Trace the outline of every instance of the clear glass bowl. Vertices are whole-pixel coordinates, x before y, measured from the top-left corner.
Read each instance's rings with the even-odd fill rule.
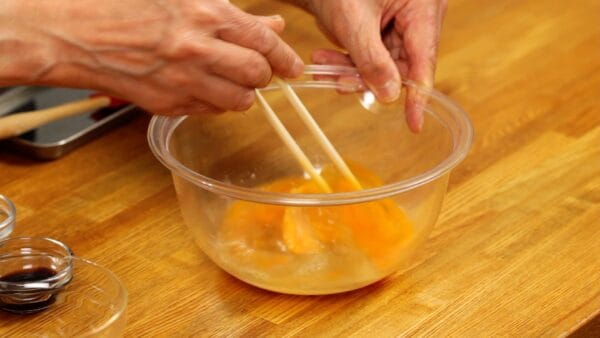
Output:
[[[256,105],[246,112],[215,115],[176,117],[153,117],[148,132],[149,145],[156,156],[171,171],[184,219],[199,246],[217,265],[243,281],[268,290],[294,294],[326,294],[353,290],[375,282],[405,267],[427,238],[438,216],[446,189],[450,171],[466,156],[472,141],[472,125],[464,111],[441,93],[404,81],[401,99],[390,105],[377,104],[371,93],[364,90],[356,70],[348,67],[306,66],[305,76],[290,83],[341,155],[370,187],[359,191],[343,191],[327,194],[314,191],[300,166],[268,123],[261,108]],[[315,166],[335,179],[330,162],[277,86],[269,85],[262,93]],[[414,134],[406,126],[404,112],[407,95],[409,101],[420,105],[426,113],[422,133]],[[342,75],[345,81],[335,80]]]
[[[12,232],[14,228],[16,217],[16,210],[14,204],[5,196],[0,194],[0,240],[8,237]]]
[[[0,241],[0,336],[5,337],[117,337],[122,336],[125,326],[125,310],[127,302],[127,293],[121,282],[112,272],[90,261],[73,256],[71,250],[61,242],[49,238],[27,237],[18,237]]]

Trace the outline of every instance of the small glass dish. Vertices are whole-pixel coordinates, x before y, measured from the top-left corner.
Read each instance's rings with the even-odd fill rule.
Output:
[[[0,310],[18,314],[31,314],[43,311],[53,304],[57,295],[72,279],[71,249],[61,242],[49,238],[37,237],[17,237],[0,242]]]
[[[0,194],[0,240],[8,237],[12,232],[14,228],[16,217],[16,210],[14,205],[11,200],[4,196]]]
[[[422,248],[437,219],[447,187],[450,171],[464,159],[470,149],[473,133],[469,117],[459,106],[437,91],[404,80],[401,98],[389,105],[379,104],[364,87],[356,69],[348,67],[310,65],[305,68],[304,76],[289,82],[332,143],[367,188],[363,190],[335,189],[329,194],[313,189],[309,178],[267,121],[261,107],[255,105],[244,113],[176,117],[154,116],[149,126],[148,137],[150,147],[160,162],[171,171],[183,217],[198,246],[219,266],[237,278],[264,289],[291,294],[328,294],[352,290],[374,283],[410,265],[415,253]],[[280,87],[272,84],[260,91],[309,159],[326,180],[342,186],[328,158],[285,97]],[[416,106],[425,112],[423,130],[417,134],[410,131],[405,121],[405,110]]]
[[[35,237],[18,237],[0,241],[0,336],[85,337],[110,337],[121,336],[125,327],[125,310],[127,302],[127,291],[117,277],[110,271],[90,261],[74,256],[71,250],[61,242],[49,238]]]

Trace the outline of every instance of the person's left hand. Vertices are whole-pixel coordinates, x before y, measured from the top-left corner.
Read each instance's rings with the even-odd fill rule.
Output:
[[[401,76],[427,87],[433,87],[438,41],[443,19],[447,5],[447,0],[308,0],[305,5],[316,17],[323,31],[332,41],[345,48],[349,55],[333,50],[318,50],[313,53],[313,62],[320,64],[332,64],[355,65],[369,88],[373,90],[378,99],[383,102],[391,102],[398,98],[400,90]],[[423,100],[418,95],[409,93],[406,109],[407,123],[412,131],[417,132],[423,128]]]

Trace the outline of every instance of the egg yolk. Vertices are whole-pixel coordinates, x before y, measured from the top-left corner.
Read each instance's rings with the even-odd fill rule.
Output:
[[[244,262],[253,264],[258,268],[267,268],[292,262],[294,256],[323,255],[334,253],[340,247],[358,252],[364,256],[379,270],[386,271],[393,267],[401,251],[415,234],[411,222],[401,207],[391,198],[368,202],[335,206],[296,207],[263,204],[245,201],[237,201],[232,203],[226,212],[221,229],[220,240],[238,243],[251,258]],[[270,192],[305,194],[321,193],[317,183],[302,177],[287,177],[263,184],[258,189]],[[349,182],[332,167],[323,167],[321,174],[335,193],[355,190]],[[382,186],[381,180],[370,171],[353,163],[351,170],[365,188]]]

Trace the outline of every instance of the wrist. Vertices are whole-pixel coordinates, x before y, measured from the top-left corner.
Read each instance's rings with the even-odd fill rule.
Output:
[[[72,53],[72,48],[56,37],[47,21],[51,14],[44,1],[36,2],[34,7],[31,2],[16,0],[5,0],[0,2],[0,85],[6,86],[26,84],[30,85],[47,84],[61,84],[61,79],[48,78],[48,74],[52,72],[62,62],[68,61],[63,58],[67,55],[81,57],[80,53]]]
[[[13,22],[6,20],[0,16],[0,85],[7,86],[19,84],[32,84],[53,66],[55,59],[51,41],[48,39],[27,28]]]
[[[160,42],[164,32],[164,25],[160,25],[159,19],[169,15],[158,5],[153,6],[153,14],[149,18],[141,15],[128,20],[122,20],[130,11],[126,4],[118,1],[106,2],[102,10],[90,11],[97,2],[93,0],[63,1],[54,0],[44,1],[0,0],[0,86],[20,84],[51,85],[78,87],[99,87],[105,75],[125,72],[144,73],[156,66],[146,64],[146,54],[154,50]]]

